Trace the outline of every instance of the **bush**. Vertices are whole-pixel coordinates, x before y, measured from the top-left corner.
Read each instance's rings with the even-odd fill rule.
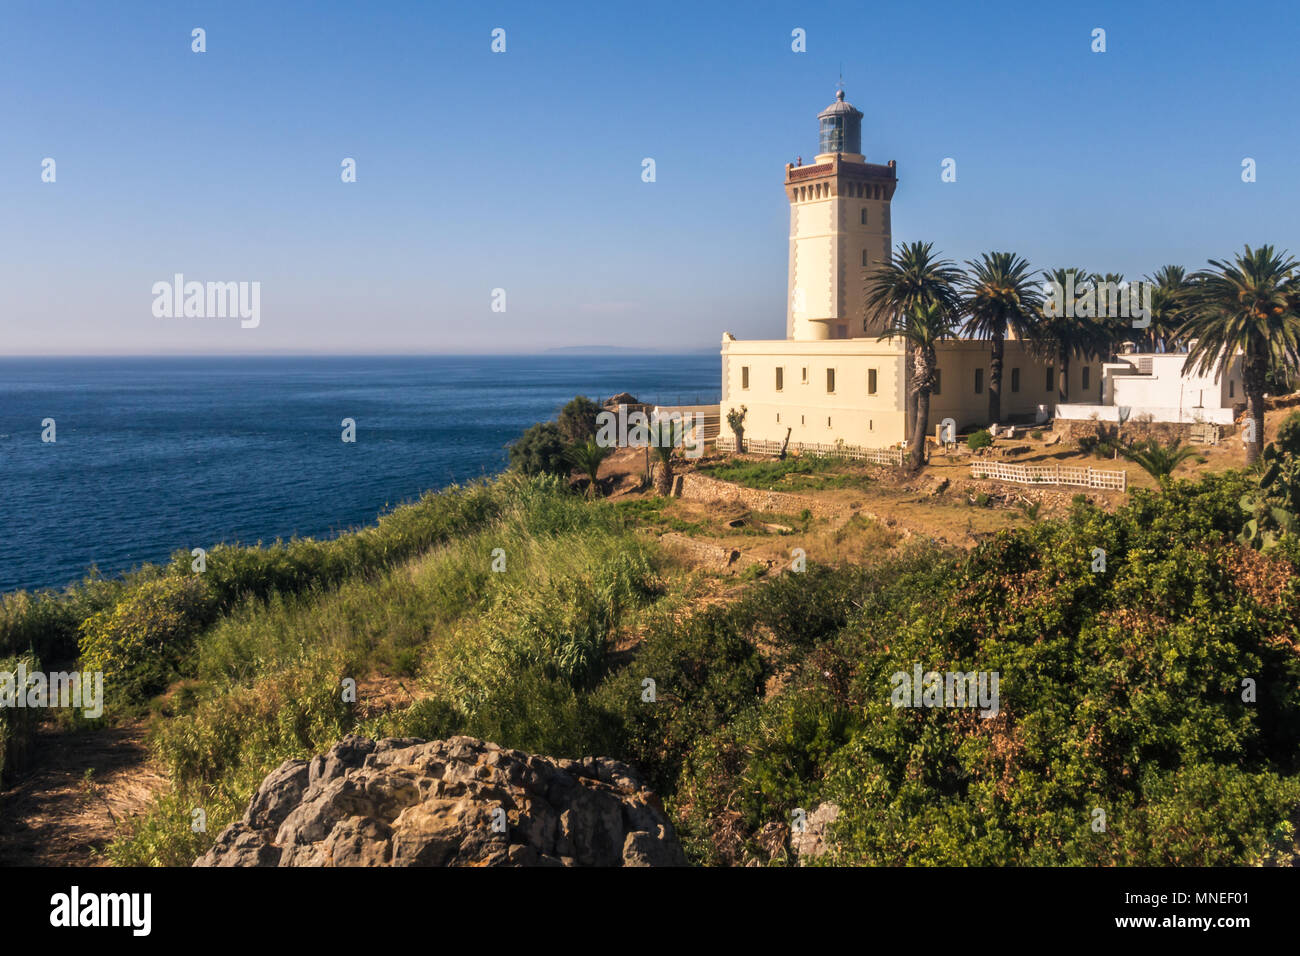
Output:
[[[1300,457],[1300,410],[1292,413],[1280,423],[1277,432],[1276,445],[1281,453],[1294,457]]]
[[[1164,495],[1140,490],[1116,514],[1077,506],[1068,518],[1000,534],[970,554],[904,575],[884,593],[842,582],[864,605],[834,637],[815,646],[780,697],[756,701],[756,712],[696,740],[677,796],[692,851],[706,859],[779,859],[791,809],[832,800],[842,811],[829,833],[834,852],[823,862],[884,865],[1231,865],[1296,862],[1294,810],[1300,798],[1300,660],[1300,574],[1293,552],[1259,554],[1232,541],[1242,519],[1235,498],[1245,479],[1230,474],[1171,486]],[[925,671],[991,672],[1000,675],[998,713],[985,719],[972,709],[895,707],[890,697],[896,672],[910,675],[918,664]],[[1257,702],[1242,701],[1242,676],[1256,680]],[[1106,573],[1090,570],[1095,546],[1107,552]],[[1106,812],[1106,832],[1091,830],[1096,807]]]
[[[859,568],[834,569],[823,565],[809,563],[804,572],[779,574],[764,586],[750,591],[736,610],[738,619],[751,633],[756,628],[765,628],[778,649],[804,649],[833,635],[846,624],[858,600],[857,595],[867,578],[867,572]]]
[[[991,434],[987,429],[981,429],[970,434],[967,439],[967,446],[973,451],[977,451],[992,445],[993,441]]]
[[[112,605],[129,586],[123,581],[109,581],[93,573],[84,580],[61,593],[51,590],[32,592],[19,591],[0,596],[0,655],[31,652],[41,661],[59,662],[72,660],[76,657],[80,625],[87,616]]]
[[[566,445],[563,434],[557,425],[547,422],[530,426],[509,448],[510,467],[528,476],[547,474],[565,477],[570,471]]]
[[[36,730],[40,711],[24,707],[0,706],[0,789],[7,785],[15,772],[23,769],[27,762]],[[9,658],[0,658],[0,675],[10,675],[15,694],[24,693],[25,689],[18,686],[16,678],[21,664],[29,674],[40,668],[40,663],[32,655],[22,655]]]
[[[602,410],[600,406],[584,396],[577,396],[563,407],[558,416],[557,426],[564,440],[570,444],[581,444],[595,437],[597,432],[597,417]]]
[[[118,704],[142,700],[165,688],[198,631],[211,621],[216,609],[215,598],[203,580],[196,576],[183,578],[171,577],[141,584],[113,608],[98,612],[86,620],[81,627],[80,667],[83,672],[103,672],[106,697]]]
[[[625,758],[635,762],[646,774],[651,786],[661,793],[673,792],[684,755],[693,743],[727,723],[761,697],[767,671],[755,645],[742,632],[741,620],[732,608],[707,608],[680,624],[663,624],[648,635],[633,662],[603,684],[595,694],[595,702],[604,712],[622,715]],[[655,682],[655,702],[645,700],[647,678]]]

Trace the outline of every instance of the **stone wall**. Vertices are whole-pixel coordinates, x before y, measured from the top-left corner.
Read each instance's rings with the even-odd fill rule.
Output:
[[[1130,420],[1119,426],[1112,422],[1094,421],[1067,421],[1056,419],[1053,430],[1069,439],[1077,441],[1081,437],[1090,436],[1113,442],[1119,435],[1125,442],[1142,441],[1153,438],[1162,443],[1168,443],[1174,439],[1187,443],[1190,439],[1193,423],[1145,422]],[[1220,425],[1220,442],[1237,431],[1235,426]]]

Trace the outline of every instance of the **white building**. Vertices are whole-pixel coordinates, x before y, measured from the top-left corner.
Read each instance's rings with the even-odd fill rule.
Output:
[[[1101,421],[1119,421],[1122,412],[1127,420],[1178,423],[1202,422],[1231,425],[1245,405],[1240,360],[1235,358],[1224,375],[1216,381],[1214,371],[1199,373],[1186,365],[1186,353],[1130,353],[1102,366],[1102,393],[1099,404],[1072,403],[1057,405],[1055,415],[1060,420],[1085,420],[1095,417]]]

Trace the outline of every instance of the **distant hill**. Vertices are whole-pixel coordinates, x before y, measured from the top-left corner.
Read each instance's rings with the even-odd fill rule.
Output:
[[[581,345],[579,346],[557,347],[545,349],[545,353],[590,354],[624,353],[635,354],[652,354],[655,350],[643,348],[601,345]]]
[[[666,354],[693,354],[714,351],[710,349],[684,349],[673,352],[666,352],[661,349],[604,345],[581,345],[579,346],[557,347],[546,349],[543,354],[593,355],[598,354],[634,354],[643,355]]]

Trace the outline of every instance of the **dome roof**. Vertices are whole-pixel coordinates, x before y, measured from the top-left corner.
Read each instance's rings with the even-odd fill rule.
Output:
[[[829,106],[819,114],[819,118],[822,118],[839,115],[853,115],[862,116],[863,114],[844,99],[845,94],[843,90],[839,90],[836,95],[836,102]]]

